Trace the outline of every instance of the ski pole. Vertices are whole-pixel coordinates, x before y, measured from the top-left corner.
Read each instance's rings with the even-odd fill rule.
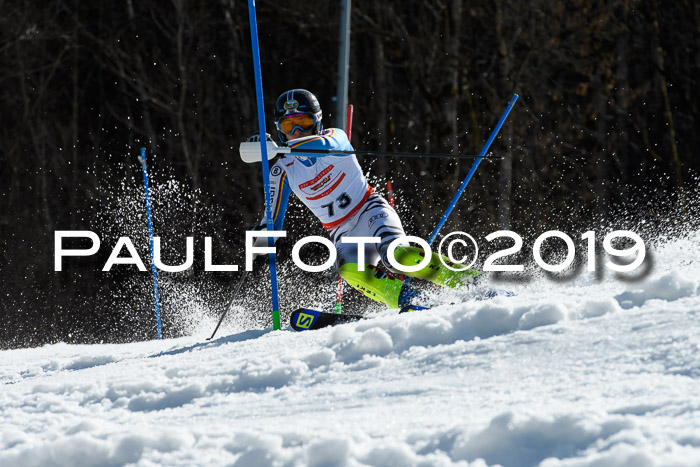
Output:
[[[427,243],[431,245],[448,218],[473,175],[496,137],[518,98],[518,94],[514,94],[495,127],[473,164],[470,170],[454,196],[450,204],[435,228]]]
[[[456,153],[419,153],[403,151],[393,152],[366,150],[357,150],[347,151],[337,150],[315,149],[292,148],[290,149],[281,147],[277,153],[290,153],[296,155],[307,155],[312,158],[315,154],[354,154],[358,156],[402,157],[417,158],[425,157],[434,158],[478,159],[491,159],[498,160],[503,157],[497,157],[482,155],[476,155]]]
[[[147,221],[149,240],[149,245],[153,283],[157,335],[157,339],[162,339],[161,319],[160,312],[158,279],[157,270],[154,261],[154,245],[151,207],[151,203],[150,199],[146,158],[146,148],[141,148],[139,160],[142,166],[143,182],[144,183]]]
[[[224,310],[211,336],[206,340],[211,340],[215,335],[232,305],[240,290],[248,274],[248,270],[245,270],[242,275],[231,297],[224,308]]]
[[[255,0],[248,0],[250,29],[251,33],[255,80],[259,130],[259,135],[266,135],[264,104],[261,71],[260,57],[257,26]],[[273,207],[271,201],[269,174],[269,169],[266,138],[260,137],[260,147],[262,163],[262,170],[265,198],[266,222],[267,231],[271,233],[274,229],[273,222]],[[273,330],[281,330],[278,290],[276,259],[276,253],[269,253],[270,276],[271,280],[272,312]],[[268,236],[268,247],[274,247],[274,239]]]
[[[518,94],[514,94],[499,120],[497,124],[487,140],[478,157],[473,164],[464,180],[457,191],[445,212],[427,241],[428,245],[432,245],[439,232],[444,225],[470,180],[496,137],[518,98]],[[407,277],[403,284],[408,285],[411,281],[411,277]]]
[[[500,160],[504,157],[489,155],[485,155],[481,156],[477,155],[456,153],[421,153],[404,151],[396,152],[392,152],[369,150],[359,150],[305,149],[302,147],[291,147],[279,146],[270,140],[267,144],[267,151],[266,156],[268,160],[272,159],[279,155],[287,154],[300,155],[310,157],[317,157],[317,155],[349,155],[381,157],[436,158],[469,159],[479,159]],[[239,152],[242,161],[248,163],[254,163],[261,162],[262,156],[258,142],[253,142],[248,141],[240,143]]]

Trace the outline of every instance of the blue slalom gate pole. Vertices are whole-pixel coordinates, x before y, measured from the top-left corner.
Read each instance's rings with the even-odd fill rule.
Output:
[[[518,98],[518,94],[514,94],[498,122],[472,166],[466,177],[460,186],[457,192],[454,196],[448,207],[429,238],[427,243],[431,246],[439,232],[444,225],[470,180],[488,151],[492,143],[496,137]]]
[[[157,331],[157,339],[162,339],[162,334],[160,310],[159,299],[158,279],[157,270],[154,261],[154,251],[153,232],[151,208],[146,160],[146,148],[141,148],[140,156],[139,159],[141,163],[145,193],[147,220],[149,240],[149,246],[151,263],[151,267],[153,279],[153,285],[155,308]]]
[[[258,36],[256,16],[256,11],[255,0],[248,0],[250,25],[254,66],[259,130],[261,151],[262,159],[262,167],[265,196],[266,222],[268,233],[273,231],[273,209],[271,202],[269,174],[269,166],[267,152],[267,143],[262,82]],[[278,295],[278,289],[276,265],[276,253],[270,253],[269,258],[271,282],[273,326],[274,331],[281,329]],[[274,247],[274,241],[272,237],[268,237],[268,247]]]

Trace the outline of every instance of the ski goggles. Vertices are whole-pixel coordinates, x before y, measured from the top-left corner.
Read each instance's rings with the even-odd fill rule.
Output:
[[[315,115],[311,114],[299,114],[294,116],[282,117],[276,122],[278,130],[287,135],[292,135],[297,128],[304,132],[309,131],[315,127],[317,123]]]

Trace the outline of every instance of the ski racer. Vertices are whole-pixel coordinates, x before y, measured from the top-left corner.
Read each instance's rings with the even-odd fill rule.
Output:
[[[395,252],[395,260],[402,265],[417,265],[424,259],[424,250],[409,245],[400,219],[396,212],[369,184],[354,154],[332,154],[333,150],[354,151],[345,132],[338,128],[323,129],[321,107],[315,95],[305,89],[293,89],[280,94],[275,105],[275,123],[281,144],[296,150],[329,150],[329,154],[283,154],[270,169],[270,190],[274,216],[273,221],[275,230],[281,231],[290,193],[294,193],[322,223],[337,251],[336,267],[339,275],[349,284],[369,297],[392,308],[411,307],[418,293],[393,275],[396,271],[387,259],[389,245],[397,238],[400,245]],[[397,272],[415,278],[428,280],[438,285],[456,288],[470,283],[480,273],[474,269],[450,270],[443,265],[438,254],[433,253],[429,264],[416,272]],[[380,243],[364,245],[364,265],[358,264],[358,244],[341,242],[342,237],[377,237]],[[267,238],[258,237],[255,246],[267,246]],[[265,216],[256,230],[266,230],[266,221]],[[376,267],[380,261],[387,273]]]

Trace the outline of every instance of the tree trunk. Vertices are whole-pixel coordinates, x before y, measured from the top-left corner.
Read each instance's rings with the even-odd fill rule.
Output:
[[[666,72],[664,66],[664,52],[661,45],[660,38],[661,35],[658,16],[658,6],[656,0],[653,3],[653,33],[652,42],[651,59],[655,69],[656,80],[660,89],[663,98],[664,114],[668,130],[668,135],[671,151],[671,156],[670,165],[675,174],[676,181],[681,201],[682,211],[686,213],[686,204],[682,171],[682,167],[676,141],[675,127],[666,78]]]
[[[503,131],[505,144],[501,144],[503,151],[503,157],[499,165],[498,185],[499,189],[497,218],[499,228],[503,230],[509,229],[511,225],[511,203],[513,172],[512,149],[513,132],[512,125],[506,123]],[[504,23],[503,0],[495,0],[495,22],[500,80],[502,89],[509,93],[511,86],[509,79],[512,68],[511,53]]]
[[[593,159],[595,166],[595,172],[594,191],[596,202],[596,209],[600,218],[605,218],[609,214],[610,202],[610,190],[612,181],[609,176],[610,159],[606,149],[607,117],[606,108],[608,98],[604,89],[603,66],[599,65],[591,79],[591,86],[593,102],[593,112],[596,123],[596,130],[594,136],[595,141]]]
[[[148,105],[148,96],[142,82],[147,82],[148,80],[143,63],[142,57],[134,46],[133,57],[136,67],[139,76],[134,77],[142,108],[142,112],[144,127],[145,138],[144,145],[148,142],[148,147],[151,154],[156,153],[157,143],[156,136],[151,121],[150,111]],[[127,0],[127,10],[129,18],[129,23],[132,29],[132,33],[136,34],[137,32],[134,26],[135,22],[135,12],[133,6],[132,0]]]
[[[386,152],[388,144],[387,136],[389,127],[389,123],[387,119],[387,76],[384,43],[384,37],[381,33],[374,36],[374,54],[375,74],[376,78],[374,92],[375,115],[377,123],[377,133],[376,138],[377,146],[377,150]],[[387,175],[387,162],[386,158],[379,158],[378,162],[378,172],[381,177]],[[380,6],[382,2],[376,2],[374,6],[377,20],[381,26],[382,13]]]

